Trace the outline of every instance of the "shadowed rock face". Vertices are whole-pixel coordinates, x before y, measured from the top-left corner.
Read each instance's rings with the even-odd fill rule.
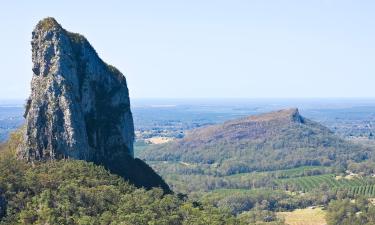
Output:
[[[0,190],[0,219],[6,215],[6,206],[7,206],[5,197],[4,197],[1,188]]]
[[[26,107],[26,141],[24,151],[20,152],[20,157],[32,160],[71,158],[99,161],[115,154],[127,154],[133,157],[133,147],[134,131],[132,115],[130,109],[129,95],[125,77],[116,69],[103,62],[89,43],[83,36],[66,31],[52,18],[46,18],[38,23],[32,34],[32,46],[33,76],[31,86],[31,94]]]
[[[150,187],[162,186],[165,190],[169,188],[156,173],[140,160],[133,159],[133,151],[134,129],[126,80],[120,71],[102,61],[88,41],[81,35],[64,30],[53,18],[47,18],[39,22],[32,33],[32,49],[33,75],[31,85],[31,94],[26,104],[25,116],[26,120],[25,142],[18,152],[18,157],[31,161],[70,158],[91,161],[97,164],[103,165],[110,170],[132,181],[138,186]]]

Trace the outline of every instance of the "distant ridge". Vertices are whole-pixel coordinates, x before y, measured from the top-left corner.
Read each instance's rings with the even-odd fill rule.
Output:
[[[296,107],[228,121],[221,124],[207,126],[189,131],[184,138],[168,144],[152,146],[141,153],[142,158],[149,161],[180,161],[194,163],[202,163],[214,165],[220,174],[228,175],[241,172],[272,170],[296,167],[307,165],[338,165],[348,160],[359,161],[369,158],[370,150],[362,146],[354,144],[340,138],[327,128],[318,123],[302,117]]]
[[[277,126],[286,125],[293,123],[304,123],[305,119],[300,115],[297,108],[286,109],[262,114],[260,115],[254,115],[238,119],[228,121],[222,124],[208,126],[196,129],[188,132],[185,138],[180,141],[185,142],[197,140],[204,142],[214,141],[218,139],[226,139],[230,141],[245,139],[253,139],[265,137],[272,134],[272,127],[276,128]]]

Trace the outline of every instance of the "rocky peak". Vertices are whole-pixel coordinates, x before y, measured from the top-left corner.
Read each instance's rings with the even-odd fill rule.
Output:
[[[289,109],[284,109],[267,113],[266,113],[259,115],[255,115],[247,117],[242,120],[245,120],[255,122],[264,122],[278,120],[288,121],[299,122],[303,122],[303,118],[300,114],[298,108],[287,108]]]
[[[296,122],[303,123],[304,123],[304,119],[300,114],[298,108],[295,108],[291,109],[291,112],[292,120]]]
[[[71,158],[89,161],[99,164],[131,181],[137,186],[150,187],[161,186],[164,190],[169,191],[168,187],[160,177],[141,160],[133,158],[133,151],[134,129],[128,90],[126,80],[122,73],[114,67],[103,62],[88,41],[82,35],[66,31],[54,18],[46,18],[39,22],[32,33],[32,49],[33,75],[31,85],[31,93],[26,105],[25,115],[26,121],[25,141],[18,151],[18,157],[29,161]]]
[[[118,154],[126,154],[133,157],[133,147],[134,131],[128,91],[125,77],[115,68],[103,62],[88,41],[81,35],[69,32],[62,28],[60,24],[53,18],[47,18],[39,21],[32,34],[32,46],[33,76],[31,84],[31,95],[27,102],[25,115],[26,119],[26,138],[25,147],[19,152],[19,156],[31,160],[37,160],[67,158],[83,159],[98,162]]]
[[[58,29],[62,29],[61,25],[52,17],[48,17],[39,21],[37,25],[36,24],[36,29],[42,30],[46,30]]]

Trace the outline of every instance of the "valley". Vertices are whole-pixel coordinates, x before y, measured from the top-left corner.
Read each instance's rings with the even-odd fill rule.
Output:
[[[0,60],[3,64],[0,80],[0,225],[375,225],[375,124],[374,63],[375,33],[373,29],[375,2],[364,1],[126,1],[12,1],[4,2],[0,8],[2,35]]]
[[[268,122],[265,129],[272,129],[272,135],[267,138],[267,131],[258,131],[265,136],[260,143],[269,142],[273,144],[262,144],[259,149],[259,141],[252,145],[247,138],[252,134],[246,133],[243,141],[240,125],[235,125],[237,120],[241,124],[245,124],[246,119],[235,120],[246,115],[232,114],[227,112],[226,116],[211,116],[216,119],[214,123],[207,118],[192,131],[184,130],[184,138],[175,138],[170,143],[156,144],[147,144],[138,139],[135,145],[136,155],[142,158],[163,177],[173,190],[179,193],[187,193],[190,198],[229,209],[232,213],[241,215],[247,212],[263,210],[273,215],[272,221],[285,220],[285,224],[309,224],[318,225],[325,224],[326,210],[331,201],[348,198],[366,198],[371,199],[375,197],[375,167],[372,154],[374,147],[372,133],[373,113],[368,113],[372,106],[348,106],[348,108],[326,109],[313,109],[308,107],[300,111],[315,118],[315,120],[328,127],[329,131],[317,123],[301,117],[297,111],[297,120],[294,116],[295,110],[272,114],[263,114],[252,111],[248,114],[261,114],[261,117],[251,117],[255,121],[271,121],[276,117],[276,123]],[[288,126],[278,128],[286,116],[308,125],[306,128]],[[284,151],[292,150],[285,155],[281,152],[275,157],[271,156],[280,149]],[[264,153],[250,153],[247,149],[258,149]],[[248,130],[261,129],[262,125],[256,125],[257,129],[246,127],[244,131]],[[319,134],[319,136],[306,138],[300,134],[309,135]],[[222,122],[222,118],[230,122],[225,122],[221,131],[221,125],[215,126]],[[288,142],[280,146],[279,140]],[[249,169],[248,165],[256,165]],[[236,128],[231,132],[231,126]],[[252,161],[246,161],[247,156]],[[257,154],[262,154],[258,159]],[[273,149],[268,152],[267,148]]]
[[[272,221],[285,220],[286,224],[305,224],[297,218],[308,218],[317,216],[316,223],[310,223],[320,225],[330,201],[337,199],[364,197],[370,199],[375,197],[374,165],[369,154],[374,146],[373,131],[373,115],[370,111],[375,108],[371,102],[353,103],[345,101],[333,107],[325,108],[326,102],[310,104],[301,100],[298,115],[309,115],[307,122],[312,118],[328,128],[332,133],[314,122],[310,132],[324,132],[324,139],[343,149],[348,148],[347,158],[353,157],[345,167],[341,167],[343,161],[335,162],[341,155],[336,155],[334,160],[321,158],[326,154],[316,150],[322,141],[318,141],[310,146],[306,158],[313,158],[322,160],[314,161],[304,160],[304,149],[290,141],[301,133],[300,127],[294,131],[287,125],[289,131],[276,139],[274,135],[266,138],[273,141],[271,151],[251,163],[245,160],[249,153],[243,153],[227,162],[223,160],[231,150],[253,148],[258,145],[237,138],[236,142],[231,144],[215,139],[215,145],[208,148],[226,149],[225,155],[215,153],[211,156],[202,155],[205,150],[201,149],[189,157],[174,155],[176,148],[170,148],[174,151],[166,159],[164,147],[188,138],[192,129],[199,129],[250,115],[257,115],[294,104],[287,101],[264,105],[257,103],[251,103],[246,107],[240,108],[235,104],[208,104],[187,102],[183,104],[169,100],[160,100],[159,104],[142,100],[135,100],[133,106],[136,140],[134,146],[135,156],[142,158],[158,173],[162,176],[174,192],[186,195],[193,201],[228,209],[232,213],[245,216],[247,212],[263,212],[270,216]],[[279,149],[293,148],[293,153],[279,154],[274,159],[271,152],[278,151],[277,142],[288,138],[288,145]],[[18,119],[17,123],[13,123],[7,130],[9,132],[22,123],[21,106],[16,106],[10,115]],[[0,106],[0,112],[6,118],[9,113]],[[365,163],[357,157],[362,154],[366,156]],[[319,212],[309,209],[312,207],[320,207]],[[271,123],[270,125],[276,132],[278,127]],[[258,158],[252,152],[249,159]],[[254,167],[240,167],[249,164]],[[291,115],[296,111],[292,111],[285,115]],[[204,137],[208,134],[194,136]],[[216,157],[224,157],[217,161]],[[247,105],[242,100],[240,104]],[[284,165],[283,160],[289,161]],[[196,150],[199,145],[194,144]],[[264,143],[262,149],[266,149]],[[168,103],[168,107],[163,106]]]

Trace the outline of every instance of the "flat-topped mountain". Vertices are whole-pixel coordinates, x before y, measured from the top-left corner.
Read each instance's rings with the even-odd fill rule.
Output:
[[[205,127],[190,131],[181,142],[182,143],[187,144],[198,141],[204,143],[215,141],[219,139],[224,139],[228,141],[238,141],[244,139],[250,139],[265,138],[274,134],[280,126],[287,126],[294,123],[311,123],[311,121],[307,121],[299,114],[298,109],[292,108],[263,114],[251,116],[235,120],[228,121],[222,124]],[[328,133],[328,130],[324,131]]]
[[[151,146],[140,154],[141,158],[151,161],[181,161],[191,163],[202,163],[213,165],[219,173],[228,175],[234,173],[288,168],[306,165],[334,165],[350,160],[359,161],[368,158],[370,150],[361,146],[351,143],[338,137],[327,128],[315,122],[301,116],[298,109],[292,108],[233,120],[220,124],[203,127],[189,131],[184,138],[168,144]]]
[[[25,115],[26,120],[25,137],[23,145],[19,148],[18,157],[30,161],[42,161],[54,159],[64,159],[69,158],[90,161],[100,165],[104,165],[109,170],[122,176],[138,186],[151,187],[160,186],[168,191],[168,187],[164,182],[153,170],[140,160],[133,158],[133,151],[134,129],[126,78],[119,70],[101,60],[95,50],[82,35],[66,31],[54,18],[46,18],[39,22],[32,33],[32,49],[33,75],[31,85],[31,95],[27,101]]]

